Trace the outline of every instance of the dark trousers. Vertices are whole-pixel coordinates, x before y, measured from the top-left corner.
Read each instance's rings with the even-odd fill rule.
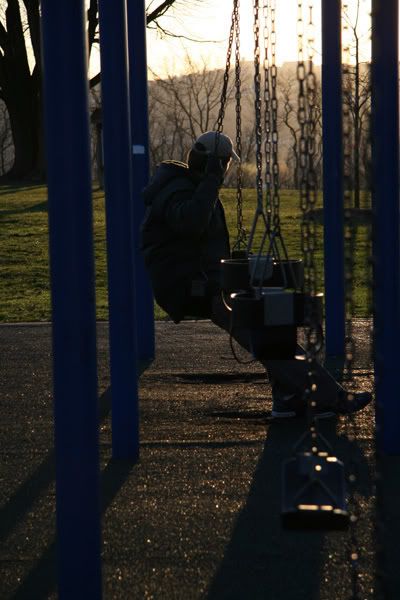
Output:
[[[300,399],[308,384],[308,369],[305,361],[296,359],[289,360],[266,360],[262,362],[266,369],[268,376],[276,391],[282,394],[296,394]],[[314,369],[314,380],[317,385],[317,389],[315,393],[314,398],[320,407],[325,405],[330,406],[335,402],[338,392],[344,390],[321,364],[317,363]],[[220,295],[214,297],[212,301],[211,316],[211,320],[219,327],[230,333],[230,312],[225,306]],[[233,338],[246,350],[251,352],[250,332],[247,329],[239,330],[232,331]],[[304,349],[298,346],[298,355],[304,355]]]

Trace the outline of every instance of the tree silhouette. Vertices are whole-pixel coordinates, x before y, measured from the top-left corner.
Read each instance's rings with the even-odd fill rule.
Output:
[[[356,2],[354,16],[352,20],[347,11],[348,5],[344,4],[343,11],[344,25],[347,30],[351,32],[351,40],[346,44],[347,48],[345,51],[351,59],[351,64],[344,64],[344,100],[350,115],[353,140],[353,154],[352,158],[353,166],[352,184],[354,193],[354,208],[360,209],[361,169],[363,165],[365,178],[368,182],[369,172],[368,141],[370,120],[371,98],[370,64],[361,60],[361,50],[364,38],[370,39],[370,28],[366,31],[360,31],[359,23],[361,6],[360,0]]]
[[[20,180],[28,178],[42,179],[45,175],[42,116],[42,82],[40,20],[40,0],[0,0],[0,98],[4,103],[8,111],[14,147],[14,160],[11,168],[2,179]],[[88,45],[90,54],[94,45],[98,43],[98,0],[88,0],[87,6],[88,32]],[[190,0],[166,0],[156,4],[154,0],[148,3],[147,23],[155,23],[175,4],[183,5]],[[91,80],[91,85],[95,85],[100,79],[100,73]]]

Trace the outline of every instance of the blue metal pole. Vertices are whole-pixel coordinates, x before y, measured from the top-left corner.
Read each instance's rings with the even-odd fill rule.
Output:
[[[104,155],[107,235],[109,300],[112,407],[113,457],[137,460],[139,453],[139,432],[137,362],[135,312],[134,252],[132,222],[131,189],[131,147],[129,101],[126,12],[126,0],[99,0],[101,66]]]
[[[399,32],[398,19],[399,9],[398,0],[372,0],[372,119],[373,193],[374,231],[373,235],[375,334],[375,378],[378,427],[378,445],[385,454],[396,455],[400,454],[400,404],[398,398],[398,376],[400,360],[400,280],[400,238],[399,234],[400,220],[399,195],[399,143],[398,36]]]
[[[342,98],[341,63],[341,0],[321,0],[322,34],[322,95],[323,117],[323,188],[324,210],[324,255],[326,334],[326,352],[328,356],[340,356],[344,354],[345,326],[344,250],[343,198]]]
[[[148,182],[149,176],[149,148],[148,115],[147,67],[146,46],[146,17],[144,0],[129,0],[127,5],[128,15],[129,65],[132,138],[133,175],[132,195],[134,238],[135,248],[134,252],[136,273],[136,300],[138,353],[139,359],[146,361],[153,359],[155,354],[154,316],[154,299],[149,279],[140,250],[140,226],[144,216],[144,205],[141,192]]]
[[[42,18],[45,124],[48,183],[50,252],[53,334],[53,371],[55,427],[57,532],[59,598],[101,599],[100,527],[96,337],[93,242],[92,229],[91,174],[86,47],[85,12],[84,1],[58,0],[42,0]]]

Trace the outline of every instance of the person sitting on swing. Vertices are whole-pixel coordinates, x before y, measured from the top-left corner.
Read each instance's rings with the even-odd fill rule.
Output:
[[[223,302],[220,287],[220,260],[230,257],[230,246],[223,205],[219,198],[219,192],[231,162],[240,160],[235,151],[231,140],[226,134],[209,131],[199,136],[188,153],[187,162],[165,161],[158,166],[154,176],[143,193],[146,210],[141,229],[141,248],[152,285],[155,298],[160,306],[176,324],[188,316],[200,316],[209,318],[218,326],[230,332],[230,314]],[[306,362],[299,360],[268,360],[262,361],[267,371],[272,388],[272,416],[276,418],[295,417],[305,414],[307,404],[304,395],[308,379]],[[371,401],[371,394],[364,392],[348,394],[318,362],[315,369],[317,388],[314,397],[317,405],[316,414],[319,417],[353,413],[362,409]],[[249,334],[245,329],[231,333],[237,342],[248,351],[252,351]]]

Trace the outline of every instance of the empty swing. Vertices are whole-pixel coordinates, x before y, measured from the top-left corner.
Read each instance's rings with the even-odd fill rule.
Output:
[[[331,446],[318,430],[318,419],[314,418],[316,406],[314,395],[317,390],[317,382],[315,378],[315,364],[319,343],[319,322],[311,310],[308,315],[306,326],[306,354],[305,359],[308,363],[308,383],[304,395],[307,402],[308,428],[295,445],[294,450],[295,455],[284,462],[282,468],[282,486],[281,523],[285,529],[325,530],[344,530],[349,526],[350,520],[346,498],[346,482],[344,464],[333,454]],[[314,40],[311,33],[308,39],[308,67],[305,66],[303,46],[302,0],[298,1],[298,16],[299,30],[298,37],[299,49],[298,70],[299,92],[299,121],[302,142],[300,146],[301,184],[301,205],[303,213],[302,232],[302,244],[305,257],[305,282],[311,298],[315,289],[316,279],[314,255],[315,251],[315,225],[313,213],[317,191],[314,167],[315,135],[314,111],[315,107],[316,80],[313,68],[313,50]],[[310,25],[312,25],[312,5],[310,5]]]

